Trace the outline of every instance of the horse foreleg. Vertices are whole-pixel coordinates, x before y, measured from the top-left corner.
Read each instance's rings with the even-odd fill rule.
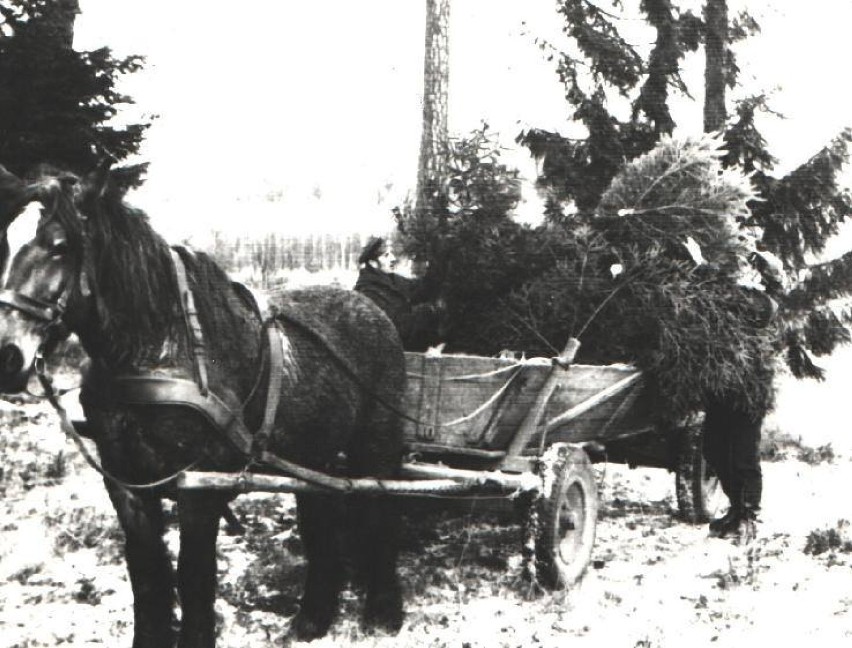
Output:
[[[178,508],[180,524],[180,548],[178,564],[178,585],[181,601],[182,617],[179,648],[213,648],[215,644],[215,605],[217,578],[216,543],[220,517],[224,511],[227,500],[208,493],[188,493],[183,491],[178,494]]]
[[[134,633],[133,648],[168,648],[174,644],[175,632],[174,604],[175,600],[175,580],[171,560],[163,540],[164,526],[161,500],[151,495],[135,493],[106,482],[107,489],[125,536],[125,558],[134,597]]]
[[[337,611],[340,591],[343,580],[343,567],[340,552],[337,518],[339,514],[336,498],[320,495],[298,494],[297,499],[297,511],[298,529],[304,548],[307,560],[307,573],[300,610],[292,622],[290,633],[300,640],[309,640],[324,636],[327,632]]]

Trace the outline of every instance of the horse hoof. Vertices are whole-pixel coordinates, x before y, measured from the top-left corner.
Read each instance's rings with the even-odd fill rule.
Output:
[[[326,635],[331,625],[331,619],[325,620],[319,620],[303,612],[299,612],[293,619],[288,632],[288,636],[298,641],[311,641],[322,637]]]
[[[369,633],[378,631],[393,635],[397,634],[401,628],[404,618],[404,613],[402,607],[401,601],[391,601],[386,600],[379,602],[368,603],[364,611],[362,622],[362,628],[364,632]]]

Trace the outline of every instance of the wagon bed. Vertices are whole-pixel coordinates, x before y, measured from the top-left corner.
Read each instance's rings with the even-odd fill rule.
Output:
[[[405,442],[409,450],[456,457],[503,458],[508,456],[539,454],[552,443],[604,442],[649,431],[652,427],[649,414],[641,399],[642,375],[635,367],[624,365],[599,366],[575,364],[562,368],[545,358],[521,360],[463,355],[437,355],[406,353],[408,387],[404,401],[404,410],[410,418],[404,421]],[[531,410],[542,405],[535,422],[530,420]],[[541,394],[549,382],[549,394]]]

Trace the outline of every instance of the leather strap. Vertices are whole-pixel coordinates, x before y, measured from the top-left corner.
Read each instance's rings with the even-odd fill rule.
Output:
[[[51,322],[55,320],[63,314],[64,310],[63,304],[59,302],[55,305],[47,303],[29,296],[9,290],[0,290],[0,303],[8,305],[27,314],[28,315],[42,321]]]
[[[209,390],[207,366],[207,353],[202,330],[195,305],[193,294],[189,286],[185,267],[179,253],[174,248],[170,248],[174,269],[180,297],[181,306],[184,313],[190,347],[193,355],[198,383],[201,394],[206,396]]]
[[[253,455],[257,457],[267,449],[269,440],[273,431],[282,388],[284,365],[284,346],[286,339],[277,324],[273,322],[267,328],[270,355],[267,397],[262,424],[254,436]]]

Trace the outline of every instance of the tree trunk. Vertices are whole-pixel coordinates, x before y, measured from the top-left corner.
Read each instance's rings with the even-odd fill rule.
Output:
[[[706,26],[705,45],[706,62],[705,75],[704,132],[721,131],[724,127],[727,119],[726,102],[727,69],[728,59],[728,9],[726,0],[707,0],[704,9],[704,17]]]
[[[449,26],[450,0],[426,0],[426,20],[422,132],[419,158],[415,210],[419,215],[432,209],[435,203],[436,194],[440,192],[447,175],[447,158],[446,154],[449,64]]]
[[[47,14],[51,23],[52,32],[57,41],[63,48],[72,49],[73,45],[75,21],[77,16],[80,12],[79,0],[57,0],[53,9]]]

